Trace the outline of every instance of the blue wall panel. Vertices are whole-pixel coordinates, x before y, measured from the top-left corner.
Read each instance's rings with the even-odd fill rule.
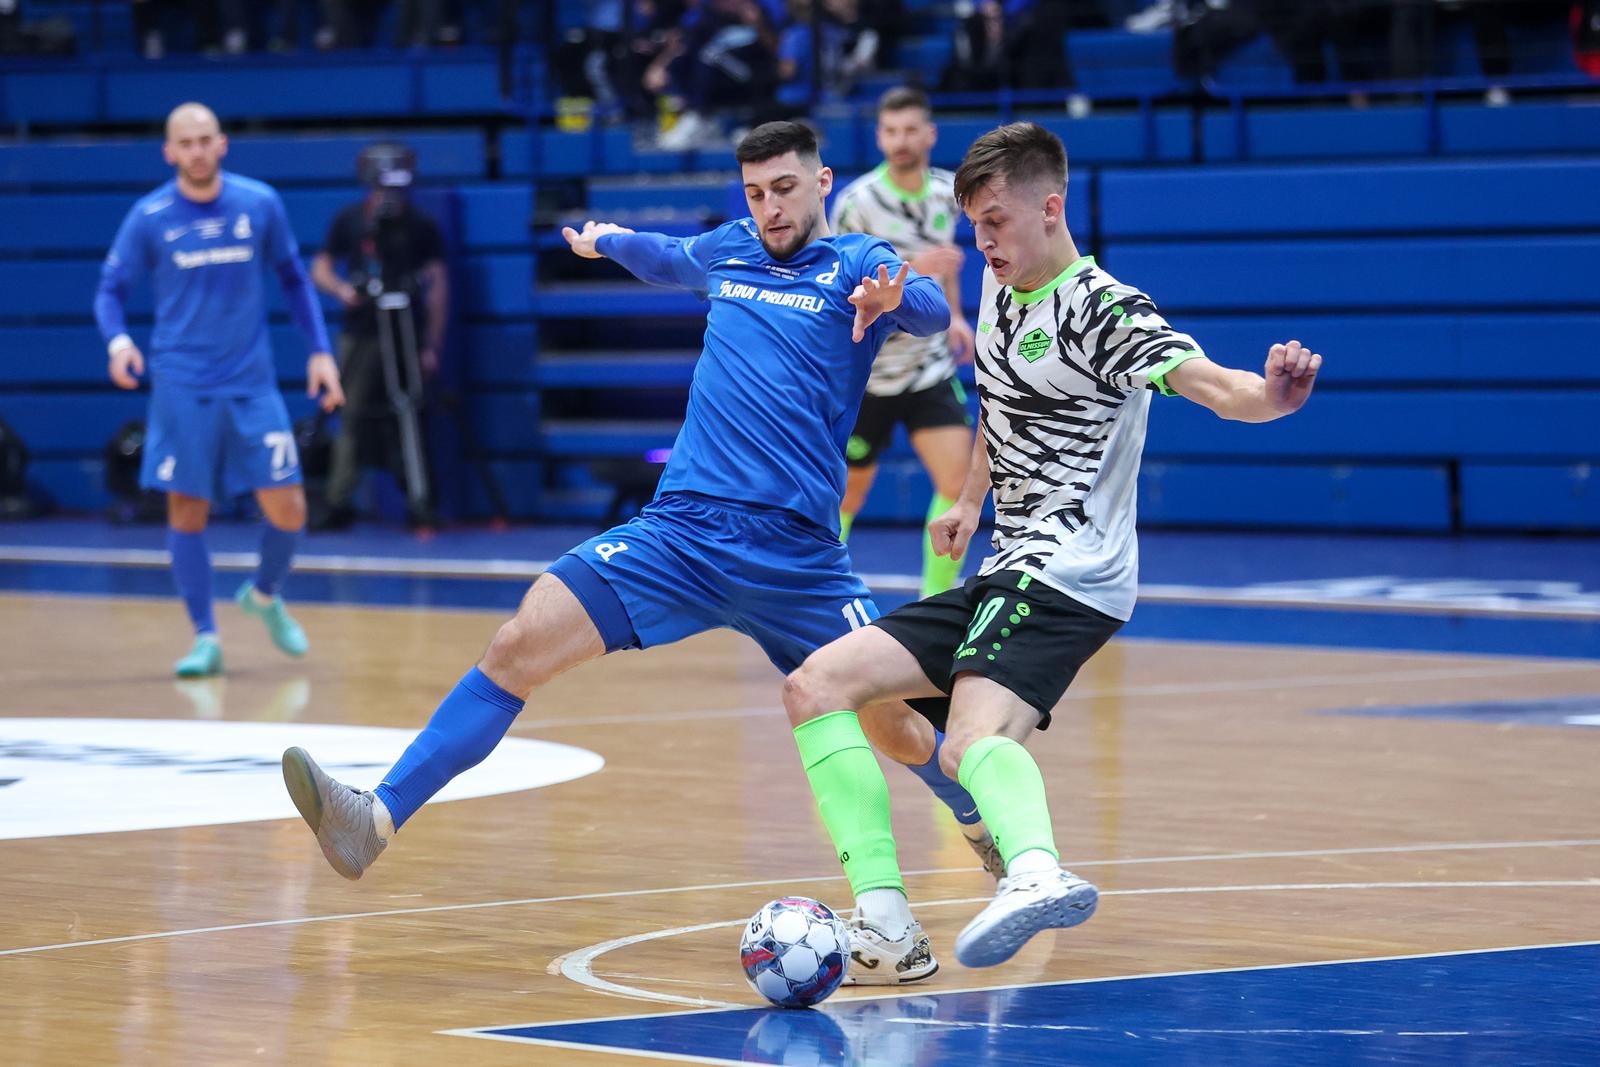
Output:
[[[1331,165],[1316,167],[1222,167],[1160,171],[1109,170],[1101,174],[1102,233],[1108,238],[1308,233],[1457,231],[1600,227],[1600,199],[1590,194],[1600,186],[1600,159],[1563,161],[1447,162],[1367,166]]]
[[[1600,106],[1592,98],[1560,103],[1536,103],[1520,102],[1511,107],[1494,109],[1467,105],[1446,107],[1440,113],[1441,148],[1448,153],[1519,152],[1600,152]]]
[[[1498,391],[1347,391],[1321,390],[1294,416],[1261,425],[1224,421],[1194,403],[1161,397],[1152,406],[1146,454],[1158,457],[1314,458],[1395,459],[1549,457],[1559,459],[1600,458],[1600,391],[1525,390],[1509,396]]]
[[[1450,526],[1450,482],[1445,465],[1416,466],[1177,463],[1146,461],[1140,474],[1139,515],[1141,522],[1204,525],[1250,525],[1309,528],[1447,530]]]
[[[94,115],[99,107],[99,91],[95,79],[80,72],[13,72],[0,76],[0,104],[3,108],[3,121],[14,124],[68,123],[82,121]]]
[[[1369,314],[1222,315],[1180,314],[1172,317],[1173,326],[1192,334],[1212,358],[1226,365],[1260,371],[1270,344],[1297,338],[1326,357],[1321,379],[1326,383],[1415,383],[1447,388],[1459,382],[1562,385],[1578,382],[1600,384],[1600,363],[1578,339],[1600,339],[1600,313],[1528,313],[1425,315],[1389,314],[1379,310]]]
[[[510,248],[527,249],[533,237],[529,228],[532,213],[531,191],[527,185],[520,183],[466,185],[458,190],[461,213],[461,241],[469,249]]]
[[[1120,279],[1149,293],[1167,310],[1188,309],[1443,308],[1594,307],[1600,300],[1595,264],[1600,263],[1600,237],[1500,237],[1477,239],[1438,238],[1276,242],[1136,244],[1109,241],[1103,264]]]
[[[1472,463],[1463,465],[1461,472],[1462,523],[1468,529],[1569,529],[1600,530],[1600,463],[1553,465],[1509,465]]]
[[[533,255],[524,253],[504,253],[469,257],[462,266],[462,275],[470,289],[462,294],[462,311],[488,316],[517,316],[531,313],[533,305]]]
[[[82,393],[0,393],[0,413],[21,437],[32,453],[99,453],[113,433],[126,421],[144,417],[149,395],[144,392],[113,391]]]
[[[110,70],[106,77],[106,119],[113,121],[159,121],[174,107],[189,100],[204,100],[226,123],[231,116],[262,118],[295,117],[326,117],[334,100],[343,115],[394,116],[412,114],[413,89],[411,69],[387,62],[354,65],[274,66],[214,66],[167,69],[134,68]]]
[[[1387,157],[1426,154],[1428,143],[1427,115],[1422,107],[1386,107],[1359,111],[1346,108],[1287,108],[1279,110],[1254,109],[1247,113],[1242,146],[1233,113],[1223,112],[1206,114],[1203,124],[1204,155],[1207,160],[1340,158]]]

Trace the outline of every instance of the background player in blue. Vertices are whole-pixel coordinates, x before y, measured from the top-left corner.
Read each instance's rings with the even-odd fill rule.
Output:
[[[278,194],[267,185],[220,169],[228,144],[213,113],[200,103],[177,107],[168,117],[163,155],[177,177],[136,202],[122,224],[105,262],[95,302],[95,315],[108,346],[110,378],[121,387],[135,390],[146,368],[144,355],[129,337],[124,305],[130,284],[144,276],[152,286],[156,308],[149,369],[153,384],[140,483],[166,493],[173,575],[196,632],[194,646],[175,666],[180,677],[213,674],[222,670],[222,656],[213,615],[211,562],[203,534],[214,494],[253,491],[265,518],[257,573],[235,596],[243,611],[263,620],[275,644],[292,657],[306,654],[307,639],[278,594],[305,522],[306,508],[292,426],[277,386],[266,326],[264,268],[273,267],[286,294],[289,309],[312,351],[307,366],[307,391],[331,411],[344,400],[324,323]]]
[[[636,519],[577,546],[534,583],[515,617],[501,627],[482,659],[447,696],[428,725],[372,793],[334,782],[299,748],[284,753],[285,783],[329,861],[345,878],[359,878],[401,826],[450,779],[480,761],[497,745],[535,687],[578,664],[617,649],[659,646],[712,628],[731,628],[754,638],[778,668],[792,671],[814,648],[869,623],[878,613],[838,537],[839,504],[845,480],[845,448],[874,356],[891,330],[928,335],[948,327],[949,308],[935,280],[911,275],[886,242],[864,234],[830,235],[823,206],[833,180],[807,127],[780,121],[753,130],[737,148],[751,216],[686,240],[593,223],[563,232],[577,255],[612,258],[644,281],[686,288],[710,297],[707,326],[682,428],[654,499]],[[854,949],[869,962],[851,972],[882,985],[925,978],[935,968],[919,926],[879,929],[876,916],[906,909],[898,876],[890,883],[859,887]],[[970,798],[938,773],[936,758],[919,769],[956,811],[972,811]],[[833,771],[862,759],[877,772],[876,762],[859,727]],[[896,738],[873,738],[892,757]],[[870,846],[894,854],[892,836]]]

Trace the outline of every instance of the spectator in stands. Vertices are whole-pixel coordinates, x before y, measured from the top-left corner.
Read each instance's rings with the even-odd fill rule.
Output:
[[[957,14],[962,16],[954,56],[942,79],[941,90],[952,92],[988,92],[1003,84],[1022,89],[1048,89],[1070,87],[1075,83],[1064,40],[1075,8],[1072,0],[978,0],[977,4],[957,3]],[[1073,93],[1067,101],[1073,116],[1087,114],[1091,107],[1087,97]]]
[[[246,0],[132,0],[132,16],[135,35],[145,59],[160,59],[166,52],[166,21],[186,14],[194,29],[194,44],[197,49],[208,54],[242,54],[248,47]]]
[[[443,239],[435,220],[412,204],[408,194],[414,175],[414,158],[404,146],[380,143],[363,152],[362,173],[370,188],[367,196],[338,213],[312,266],[311,277],[318,288],[338,300],[346,310],[339,343],[341,372],[346,392],[346,406],[332,455],[323,509],[311,517],[314,530],[348,527],[354,516],[352,501],[360,479],[362,454],[383,450],[385,464],[404,485],[406,476],[395,417],[395,391],[408,382],[418,394],[421,383],[409,379],[417,371],[424,380],[437,373],[449,312],[449,291]],[[421,341],[415,354],[404,350],[405,329],[384,332],[378,316],[391,313],[375,306],[381,296],[403,292],[408,306],[398,313],[413,317],[411,335]],[[408,494],[409,524],[426,531],[434,524],[426,492]],[[361,447],[364,441],[382,442],[378,449]]]
[[[780,34],[778,46],[778,85],[775,96],[781,115],[762,116],[791,118],[805,115],[817,101],[817,89],[846,92],[843,79],[844,47],[855,12],[855,0],[824,0],[819,5],[810,0],[788,0],[788,24]],[[815,48],[820,38],[821,48],[820,62]]]
[[[690,0],[678,37],[657,57],[645,79],[645,88],[660,92],[668,82],[668,70],[687,105],[675,126],[660,137],[659,146],[666,150],[683,150],[721,134],[712,115],[716,108],[738,105],[764,116],[774,107],[776,56],[779,32],[786,19],[781,0]]]
[[[1513,72],[1513,59],[1508,30],[1512,24],[1532,25],[1547,24],[1553,32],[1568,17],[1570,0],[1392,0],[1392,71],[1396,78],[1415,79],[1434,73],[1435,44],[1442,20],[1465,17],[1470,21],[1478,52],[1480,70],[1491,83],[1484,100],[1491,106],[1504,106],[1510,102],[1510,94],[1500,82]]]
[[[604,118],[653,119],[658,107],[643,85],[645,71],[666,46],[669,36],[675,34],[685,11],[684,0],[602,0],[587,7],[584,25],[573,28],[552,52],[552,66],[562,98],[592,102]]]
[[[1600,77],[1600,0],[1575,0],[1572,7],[1570,21],[1574,45],[1574,57],[1579,69],[1594,77]]]

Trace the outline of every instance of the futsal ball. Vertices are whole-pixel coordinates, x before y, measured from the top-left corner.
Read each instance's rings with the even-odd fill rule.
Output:
[[[775,900],[761,908],[744,928],[740,954],[743,970],[752,987],[773,1004],[787,1008],[802,1008],[818,1004],[840,987],[849,955],[849,937],[844,923],[824,904],[802,896]]]

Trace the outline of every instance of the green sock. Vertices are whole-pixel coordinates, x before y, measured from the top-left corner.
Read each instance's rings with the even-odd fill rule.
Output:
[[[1033,758],[1023,746],[1010,738],[991,736],[975,742],[963,756],[958,771],[958,781],[974,798],[1003,858],[1008,864],[1014,856],[1030,849],[1042,849],[1058,859],[1042,776]]]
[[[796,727],[794,735],[823,820],[856,897],[871,889],[890,888],[904,891],[890,821],[890,804],[887,783],[853,710],[830,713]]]
[[[847,541],[849,535],[852,527],[855,516],[851,514],[841,511],[839,516],[840,524],[840,537],[841,541]]]
[[[940,556],[934,553],[931,540],[925,525],[924,530],[922,596],[924,598],[944,592],[956,586],[959,582],[961,562],[948,556]],[[926,521],[930,522],[954,505],[955,501],[935,493],[932,499]]]

